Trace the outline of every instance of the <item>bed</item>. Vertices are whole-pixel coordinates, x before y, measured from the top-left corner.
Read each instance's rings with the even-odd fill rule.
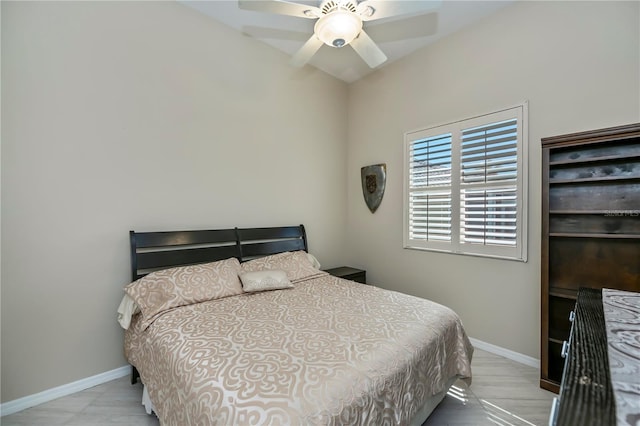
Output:
[[[335,277],[319,269],[317,260],[309,253],[304,225],[283,227],[161,232],[130,232],[132,281],[126,288],[118,319],[125,329],[124,349],[127,360],[133,366],[132,381],[141,380],[144,386],[143,401],[149,413],[153,409],[163,425],[210,425],[421,424],[444,397],[450,386],[459,378],[470,384],[472,348],[459,317],[449,308],[427,300]]]

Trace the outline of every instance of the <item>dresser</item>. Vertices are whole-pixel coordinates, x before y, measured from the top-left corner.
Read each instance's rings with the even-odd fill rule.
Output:
[[[635,426],[640,420],[640,293],[606,289],[579,288],[574,310],[568,316],[572,324],[569,339],[563,343],[562,354],[565,362],[559,395],[554,401],[549,422],[549,426]]]

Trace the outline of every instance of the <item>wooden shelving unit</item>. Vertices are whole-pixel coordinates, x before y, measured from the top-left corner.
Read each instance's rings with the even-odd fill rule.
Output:
[[[540,387],[558,393],[565,360],[561,356],[562,343],[568,339],[570,329],[569,312],[574,309],[579,288],[614,288],[631,291],[640,291],[640,123],[542,139],[542,231],[541,336],[541,368]]]

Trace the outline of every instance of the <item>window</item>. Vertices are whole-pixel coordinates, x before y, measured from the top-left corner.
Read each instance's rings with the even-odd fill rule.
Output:
[[[405,187],[404,248],[444,251],[454,253],[505,258],[526,261],[526,228],[527,102],[516,107],[461,121],[411,132],[405,133]]]

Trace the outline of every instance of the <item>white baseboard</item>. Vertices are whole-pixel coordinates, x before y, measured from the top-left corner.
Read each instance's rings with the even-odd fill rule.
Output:
[[[478,339],[470,338],[470,340],[474,347],[503,357],[525,365],[539,369],[540,367],[540,360],[526,355],[479,340]]]
[[[131,371],[131,367],[127,365],[119,368],[63,385],[34,394],[1,404],[0,405],[0,416],[6,416],[40,404],[90,388],[128,375]]]

